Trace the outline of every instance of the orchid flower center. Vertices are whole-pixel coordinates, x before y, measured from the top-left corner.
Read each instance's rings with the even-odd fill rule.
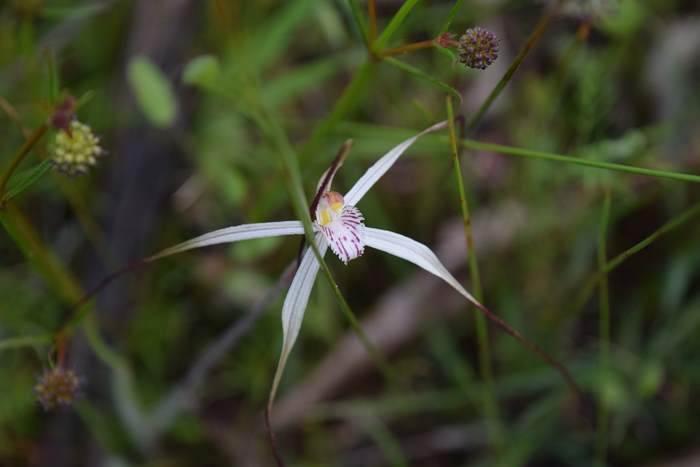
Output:
[[[362,255],[364,251],[365,242],[364,237],[364,218],[360,211],[354,206],[346,205],[343,197],[340,193],[328,191],[322,194],[317,205],[315,223],[317,228],[324,236],[334,253],[345,263]]]

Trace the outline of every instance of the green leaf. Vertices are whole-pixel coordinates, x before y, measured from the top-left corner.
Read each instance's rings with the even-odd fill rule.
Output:
[[[428,82],[446,92],[457,99],[461,102],[462,98],[460,94],[457,90],[440,80],[413,66],[392,57],[386,57],[384,61],[401,70],[417,78]]]
[[[214,86],[220,76],[220,65],[218,59],[212,55],[202,55],[191,60],[186,66],[182,76],[182,79],[184,83],[201,87],[206,88]]]
[[[406,0],[403,4],[377,39],[375,45],[375,50],[382,50],[392,36],[404,21],[408,15],[418,2],[418,0]]]
[[[19,195],[26,190],[40,179],[51,169],[53,164],[50,160],[45,160],[39,164],[19,173],[12,178],[3,201],[8,201]]]
[[[358,0],[348,0],[348,5],[356,27],[360,35],[364,42],[367,42],[367,36],[368,38],[367,29],[367,25],[364,17],[362,13],[362,9],[359,4]]]
[[[158,127],[165,127],[171,125],[177,113],[177,103],[170,83],[158,67],[147,58],[139,55],[131,60],[128,70],[128,79],[140,107],[147,118],[152,124]]]

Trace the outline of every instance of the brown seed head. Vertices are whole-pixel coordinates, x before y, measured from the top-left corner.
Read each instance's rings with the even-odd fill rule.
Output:
[[[486,68],[497,59],[499,50],[499,44],[495,34],[481,27],[475,27],[467,30],[461,37],[459,41],[459,56],[460,62],[471,68],[482,69]]]
[[[58,367],[54,369],[45,371],[38,381],[34,389],[38,401],[43,406],[45,410],[51,410],[61,405],[66,406],[71,405],[78,395],[80,386],[80,381],[76,374],[72,371]]]

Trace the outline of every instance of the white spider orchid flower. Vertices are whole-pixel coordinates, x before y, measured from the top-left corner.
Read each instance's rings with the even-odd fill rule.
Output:
[[[448,122],[440,122],[399,144],[373,164],[344,196],[329,190],[331,181],[340,164],[336,164],[324,174],[318,188],[324,191],[317,195],[314,224],[315,239],[319,252],[323,257],[328,247],[345,263],[362,255],[366,247],[377,249],[411,262],[442,279],[473,304],[480,308],[484,308],[450,273],[428,247],[399,233],[364,226],[363,216],[356,205],[368,191],[393,165],[402,154],[421,136],[446,127]],[[279,361],[270,396],[270,403],[273,400],[288,357],[297,338],[312,288],[320,266],[311,248],[307,248],[302,257],[285,299],[282,312],[283,342]],[[148,258],[149,261],[196,248],[257,238],[296,235],[305,235],[302,221],[283,221],[239,225],[214,231],[166,249]]]

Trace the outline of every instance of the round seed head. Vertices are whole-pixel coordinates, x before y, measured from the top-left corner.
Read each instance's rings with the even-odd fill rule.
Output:
[[[460,62],[471,68],[482,69],[486,68],[497,59],[499,50],[499,44],[495,34],[481,27],[469,28],[460,38],[458,47]]]
[[[100,141],[98,137],[94,135],[90,127],[73,119],[69,125],[67,130],[59,130],[55,136],[52,154],[52,159],[57,169],[71,176],[85,174],[92,167],[96,165],[99,158],[105,154],[104,150],[100,147]]]
[[[80,381],[77,375],[73,371],[58,367],[54,369],[45,371],[38,381],[34,389],[38,402],[43,406],[45,410],[51,410],[61,405],[66,406],[71,405],[78,395],[80,387]]]

